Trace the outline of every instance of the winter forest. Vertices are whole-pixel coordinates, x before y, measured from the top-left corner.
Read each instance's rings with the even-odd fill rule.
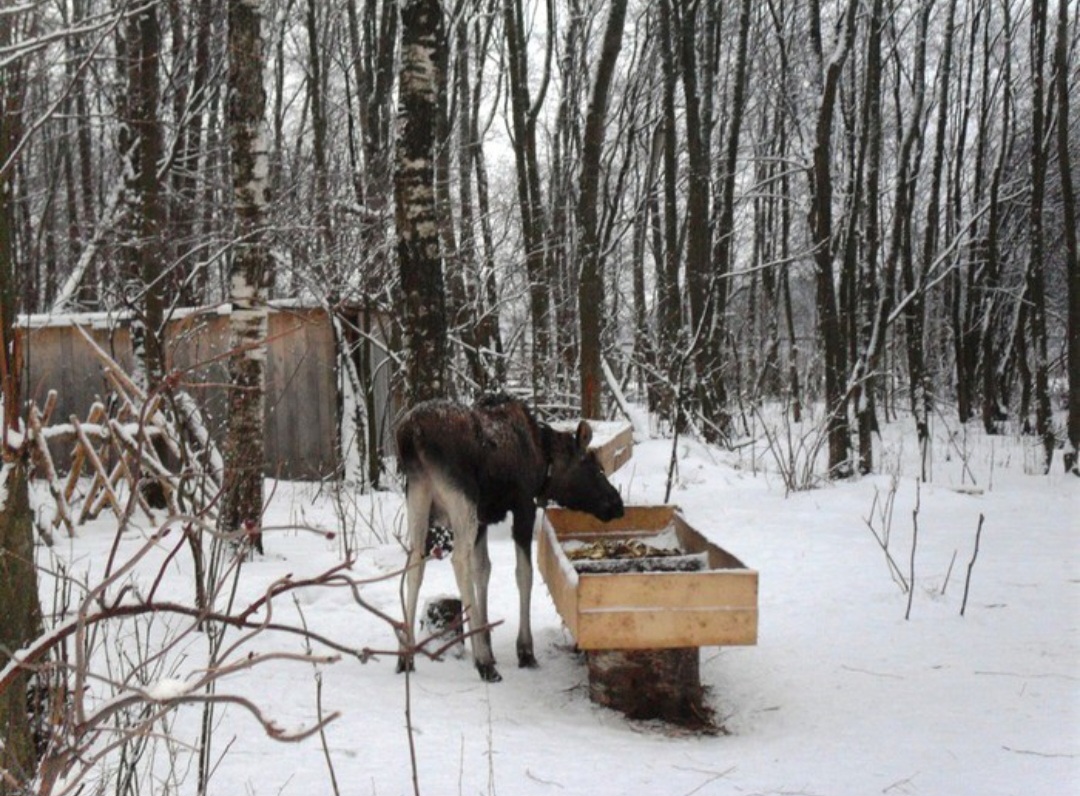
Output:
[[[468,402],[490,390],[522,396],[543,419],[642,417],[673,452],[681,437],[730,456],[755,443],[771,447],[785,493],[886,474],[884,428],[903,428],[918,448],[910,475],[929,482],[936,424],[977,429],[982,438],[1022,439],[1040,475],[1080,471],[1080,233],[1076,195],[1080,156],[1080,5],[1068,0],[9,0],[0,4],[0,367],[4,467],[0,493],[0,676],[1,769],[13,771],[35,757],[10,653],[42,633],[34,567],[31,492],[61,504],[56,488],[31,485],[41,474],[38,386],[24,377],[20,331],[30,318],[106,313],[129,322],[138,362],[123,383],[147,426],[160,404],[166,425],[188,440],[171,454],[198,459],[207,483],[168,508],[216,544],[190,542],[200,616],[209,617],[237,535],[251,535],[264,512],[262,409],[268,306],[279,300],[324,309],[333,325],[342,466],[358,494],[397,488],[392,451],[375,425],[372,346],[384,357],[396,409],[444,395]],[[210,429],[173,358],[167,323],[183,309],[231,304],[228,415]],[[77,742],[35,781],[35,792],[67,792],[93,743]],[[198,762],[201,793],[213,763],[206,748]],[[23,793],[15,779],[0,777],[0,795]],[[168,456],[138,460],[153,473]]]

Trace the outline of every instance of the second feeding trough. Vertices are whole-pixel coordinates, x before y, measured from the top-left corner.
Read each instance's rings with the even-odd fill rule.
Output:
[[[710,712],[704,705],[699,669],[699,649],[703,646],[756,644],[758,615],[758,573],[694,529],[675,505],[628,506],[623,518],[605,523],[583,513],[554,508],[546,510],[538,538],[538,565],[561,617],[588,660],[590,698],[636,719],[661,719],[685,726],[711,728]]]

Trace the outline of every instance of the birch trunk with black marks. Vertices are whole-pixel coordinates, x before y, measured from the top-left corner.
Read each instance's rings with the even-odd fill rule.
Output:
[[[394,182],[398,263],[404,300],[403,313],[406,371],[406,393],[409,405],[447,394],[447,320],[442,260],[440,253],[434,178],[434,151],[438,112],[439,64],[446,62],[440,50],[446,46],[441,6],[438,0],[410,0],[401,7],[402,44],[399,91],[398,131]]]
[[[258,529],[263,511],[262,476],[264,461],[263,405],[268,317],[266,301],[273,269],[265,232],[269,189],[269,159],[263,130],[266,102],[263,75],[262,4],[257,0],[230,0],[228,10],[228,128],[230,144],[236,236],[230,270],[231,317],[229,371],[231,384],[228,405],[228,434],[225,446],[224,498],[219,524],[223,530]],[[253,541],[256,551],[263,552],[261,534],[255,531]]]

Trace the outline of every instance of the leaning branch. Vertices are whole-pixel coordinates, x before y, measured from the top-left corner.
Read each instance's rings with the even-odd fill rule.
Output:
[[[965,585],[960,612],[961,616],[965,616],[966,606],[968,599],[970,585],[973,568],[979,551],[979,544],[984,521],[984,515],[980,513],[978,523],[973,554],[968,566],[965,581]]]

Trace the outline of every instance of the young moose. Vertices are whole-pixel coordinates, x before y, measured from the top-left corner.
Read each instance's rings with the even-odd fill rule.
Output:
[[[484,396],[473,408],[440,399],[419,404],[402,417],[395,434],[400,465],[407,478],[406,501],[410,553],[405,611],[406,632],[397,671],[413,669],[409,650],[414,642],[417,602],[424,569],[425,538],[432,520],[449,524],[453,534],[452,562],[465,615],[473,629],[488,625],[488,589],[491,567],[487,546],[486,527],[512,513],[520,607],[520,621],[517,648],[520,667],[535,667],[530,618],[532,577],[531,548],[537,501],[552,500],[567,508],[585,511],[604,521],[623,516],[623,505],[618,491],[606,480],[594,453],[587,450],[593,431],[583,420],[575,433],[559,432],[536,420],[522,402],[505,395]],[[489,631],[471,635],[474,661],[482,679],[491,683],[502,679],[496,669]]]

